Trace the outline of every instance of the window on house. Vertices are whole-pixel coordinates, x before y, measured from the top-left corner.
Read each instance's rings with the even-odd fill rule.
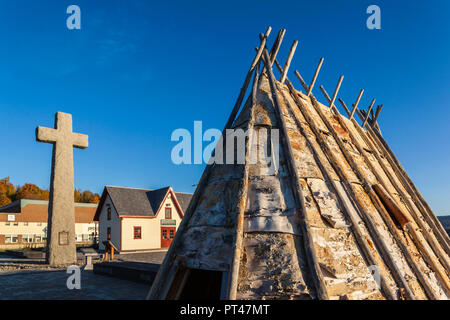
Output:
[[[172,209],[170,208],[165,208],[165,219],[172,219]]]
[[[14,222],[13,225],[14,226],[18,226],[20,224],[18,222]]]
[[[108,207],[107,210],[107,220],[111,220],[111,207]]]
[[[10,222],[5,222],[5,226],[10,226]]]
[[[42,222],[38,222],[37,225],[38,226],[42,226]]]
[[[162,238],[164,239],[168,239],[167,235],[167,231],[168,230],[164,229],[162,231]]]
[[[107,240],[111,240],[111,227],[108,227],[107,230]]]
[[[24,226],[28,226],[28,222],[24,222]]]
[[[141,227],[139,226],[135,227],[134,228],[134,239],[141,239]]]
[[[26,234],[22,235],[22,242],[27,243],[32,243],[34,240],[34,235],[30,234]]]
[[[169,232],[170,236],[170,239],[174,239],[175,231],[176,230],[170,230],[170,234]]]
[[[42,240],[43,236],[41,235],[35,235],[35,242],[40,242],[38,243],[42,242]]]
[[[18,235],[6,235],[5,238],[5,243],[18,243]]]

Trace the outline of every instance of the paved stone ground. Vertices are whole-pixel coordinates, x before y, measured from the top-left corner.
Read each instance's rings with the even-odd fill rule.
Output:
[[[162,263],[167,251],[154,251],[156,252],[136,253],[132,253],[115,255],[115,261],[125,261],[142,262],[160,264]]]
[[[70,275],[66,273],[66,270],[56,269],[52,269],[37,260],[12,258],[5,255],[0,255],[0,299],[7,300],[27,300],[31,299],[58,300],[114,300],[118,299],[123,300],[140,300],[145,298],[150,288],[148,285],[133,282],[95,274],[90,270],[84,270],[81,274],[81,290],[69,290],[66,285],[67,279]],[[14,268],[4,267],[13,264]]]

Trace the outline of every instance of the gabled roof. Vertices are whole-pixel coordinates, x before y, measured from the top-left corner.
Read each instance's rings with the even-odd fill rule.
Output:
[[[119,216],[155,217],[162,203],[168,194],[171,193],[175,195],[174,199],[176,204],[182,212],[181,215],[183,215],[193,194],[183,193],[174,193],[171,187],[166,187],[154,190],[148,189],[142,189],[110,186],[106,186],[103,192],[101,200],[95,216],[94,220],[98,221],[106,196],[109,195],[116,211]]]

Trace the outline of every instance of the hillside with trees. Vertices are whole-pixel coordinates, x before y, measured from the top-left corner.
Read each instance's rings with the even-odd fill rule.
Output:
[[[35,185],[34,184],[26,183],[22,186],[18,186],[16,187],[11,183],[0,182],[0,207],[8,204],[17,200],[25,199],[34,200],[49,200],[49,190],[42,189]],[[100,200],[100,195],[92,192],[88,190],[84,191],[80,190],[74,190],[74,201],[77,203],[98,203]]]

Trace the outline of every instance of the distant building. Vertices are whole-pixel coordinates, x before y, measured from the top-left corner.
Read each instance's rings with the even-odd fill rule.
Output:
[[[450,236],[450,215],[446,215],[448,216],[437,216],[437,217],[440,221],[444,228]]]
[[[99,243],[100,249],[104,249],[103,241],[109,240],[121,251],[135,251],[168,248],[172,241],[191,199],[192,194],[176,192],[170,187],[155,190],[139,189],[105,186],[94,220],[99,222]]]
[[[0,249],[18,249],[28,247],[44,247],[47,236],[48,208],[48,201],[36,200],[26,200],[22,199],[2,207],[0,207]],[[75,203],[75,223],[76,241],[78,245],[92,244],[97,236],[97,224],[94,220],[94,216],[97,208],[97,204]]]

